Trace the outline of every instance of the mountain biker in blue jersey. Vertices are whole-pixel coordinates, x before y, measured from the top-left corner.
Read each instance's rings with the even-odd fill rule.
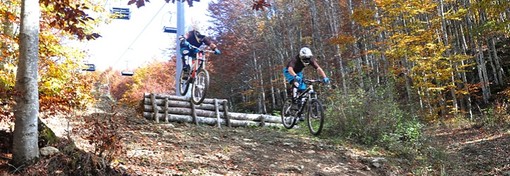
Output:
[[[315,68],[318,73],[322,76],[324,83],[329,84],[330,80],[326,75],[313,56],[312,52],[309,47],[304,47],[300,49],[299,54],[289,61],[286,66],[283,70],[283,73],[288,83],[292,85],[297,88],[298,92],[301,92],[305,90],[307,86],[303,81],[304,77],[303,70],[306,66],[310,65]]]
[[[218,54],[217,55],[221,54],[220,50],[217,47],[212,41],[211,37],[207,37],[196,30],[192,29],[183,36],[179,36],[180,44],[180,51],[182,55],[183,69],[186,73],[188,73],[190,69],[190,65],[187,64],[185,55],[187,55],[193,59],[194,60],[196,59],[196,55],[199,51],[199,47],[203,44],[209,46],[211,50],[214,50],[214,54]]]

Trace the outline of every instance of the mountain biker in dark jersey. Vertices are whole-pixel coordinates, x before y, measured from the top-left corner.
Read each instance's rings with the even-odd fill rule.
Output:
[[[216,48],[218,47],[211,41],[213,40],[209,37],[207,37],[196,30],[193,29],[188,32],[183,36],[179,36],[180,44],[180,51],[182,55],[183,69],[183,71],[187,72],[190,70],[190,66],[187,64],[186,59],[186,55],[190,57],[194,60],[196,59],[196,54],[200,51],[196,48],[198,48],[203,44],[207,45],[208,46],[213,50],[214,50],[214,54],[218,54],[217,55],[221,54],[220,50]]]
[[[329,78],[327,77],[322,69],[317,62],[315,58],[313,58],[313,55],[311,51],[308,47],[303,47],[302,49],[301,47],[299,54],[297,55],[287,63],[286,67],[283,69],[283,73],[288,83],[292,84],[292,85],[298,89],[298,91],[303,91],[306,89],[306,85],[303,81],[304,76],[303,74],[303,70],[306,66],[310,65],[322,76],[323,80],[324,83],[329,84]]]

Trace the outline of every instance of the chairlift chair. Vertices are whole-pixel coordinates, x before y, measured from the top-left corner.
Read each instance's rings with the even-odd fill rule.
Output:
[[[114,7],[112,7],[110,11],[113,15],[113,18],[118,19],[122,19],[129,20],[131,16],[131,13],[130,8]]]
[[[121,74],[123,76],[133,76],[134,74],[134,72],[132,71],[122,71]]]
[[[82,71],[95,71],[96,69],[95,68],[95,64],[85,64],[86,68],[83,68]]]
[[[163,32],[166,33],[177,33],[177,28],[175,27],[170,27],[164,26],[163,28]]]

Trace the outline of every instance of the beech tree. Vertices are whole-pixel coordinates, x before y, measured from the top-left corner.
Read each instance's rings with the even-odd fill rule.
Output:
[[[86,39],[93,39],[100,36],[96,33],[89,32],[86,23],[94,19],[87,16],[83,10],[88,8],[84,3],[72,4],[77,2],[53,0],[22,0],[21,4],[20,27],[18,44],[19,46],[19,55],[17,66],[16,79],[13,92],[14,94],[15,105],[12,109],[14,113],[15,122],[13,138],[13,154],[12,163],[16,166],[21,166],[39,157],[38,140],[38,122],[40,107],[40,95],[41,91],[51,96],[52,87],[58,87],[59,97],[67,97],[72,99],[58,102],[61,106],[63,105],[73,104],[74,97],[84,98],[79,94],[79,90],[70,86],[58,86],[47,80],[56,80],[63,81],[67,83],[73,82],[71,77],[76,76],[76,71],[77,67],[67,67],[74,64],[66,64],[69,60],[65,58],[65,51],[59,47],[60,40],[55,37],[53,32],[59,32],[55,35],[71,35],[69,38]],[[7,27],[16,25],[16,7],[0,11],[7,18],[2,20]],[[48,89],[40,89],[39,83],[39,61],[44,61],[46,69],[44,73],[47,79],[43,79],[43,88],[47,87]],[[17,48],[6,42],[1,45],[15,51]],[[64,65],[57,66],[55,58],[63,58]],[[7,58],[15,59],[15,55],[9,55]],[[10,33],[2,37],[9,37]],[[40,18],[44,16],[47,18]]]
[[[15,97],[16,103],[14,108],[15,126],[13,137],[13,156],[12,161],[15,166],[20,166],[39,157],[38,138],[38,125],[39,103],[37,77],[38,73],[39,47],[38,43],[39,39],[39,27],[40,11],[39,0],[23,0],[21,8],[21,27],[19,37],[20,55],[16,79],[15,92],[19,95]]]

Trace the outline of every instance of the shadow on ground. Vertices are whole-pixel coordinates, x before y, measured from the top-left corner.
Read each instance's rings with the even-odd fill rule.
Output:
[[[437,131],[434,137],[436,141],[443,143],[449,156],[448,158],[453,164],[445,169],[449,175],[501,175],[510,176],[510,129],[496,130],[489,130],[479,127],[466,127],[468,128],[448,129],[442,129]]]

